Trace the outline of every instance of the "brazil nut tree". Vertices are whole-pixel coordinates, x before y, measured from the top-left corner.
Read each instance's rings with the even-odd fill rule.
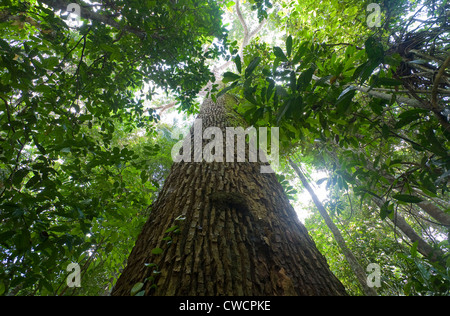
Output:
[[[261,173],[264,163],[249,161],[249,148],[244,159],[238,159],[239,141],[230,138],[227,129],[235,127],[239,120],[232,114],[236,101],[232,96],[223,95],[215,102],[210,99],[205,99],[193,128],[186,138],[191,148],[189,155],[183,154],[186,161],[175,162],[161,192],[152,207],[152,212],[128,259],[128,264],[112,291],[112,295],[313,295],[346,295],[344,287],[329,269],[325,259],[320,253],[304,227],[299,221],[274,173]],[[207,141],[211,136],[208,130],[212,126],[217,132],[211,142]],[[207,140],[196,142],[198,136]],[[195,126],[201,119],[201,127]],[[234,147],[225,144],[236,143]]]

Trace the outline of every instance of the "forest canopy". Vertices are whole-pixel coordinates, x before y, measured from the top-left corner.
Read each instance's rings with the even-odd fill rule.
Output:
[[[235,0],[94,1],[36,0],[23,1],[3,0],[0,9],[0,295],[108,295],[126,264],[126,260],[172,165],[171,151],[180,134],[186,133],[203,100],[229,94],[239,101],[233,111],[254,127],[279,127],[281,160],[276,174],[292,204],[307,211],[303,223],[332,270],[351,296],[367,294],[348,259],[349,252],[364,271],[371,263],[381,267],[380,284],[374,288],[378,295],[450,295],[449,247],[450,209],[448,182],[450,178],[450,23],[450,4],[444,0],[343,1]],[[81,287],[68,286],[69,263],[77,263],[81,271]],[[321,186],[326,188],[326,198],[301,204],[302,197]]]

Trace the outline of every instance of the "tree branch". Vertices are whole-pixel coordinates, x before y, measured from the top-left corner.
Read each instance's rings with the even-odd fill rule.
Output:
[[[248,45],[252,37],[256,35],[262,28],[266,22],[266,19],[263,19],[259,24],[254,30],[250,31],[244,18],[242,12],[240,8],[240,1],[238,0],[236,2],[236,7],[235,5],[237,15],[240,22],[244,30],[244,34],[243,41],[240,47],[239,52],[240,59],[243,60],[243,52],[244,48]]]
[[[333,44],[325,44],[325,46],[353,46],[358,50],[364,50],[364,48],[357,46],[353,44],[347,43],[337,43]]]
[[[324,220],[327,226],[331,231],[336,241],[344,254],[345,257],[353,271],[359,283],[364,294],[368,296],[376,296],[377,292],[372,288],[367,285],[367,277],[363,269],[358,262],[358,261],[346,244],[346,243],[339,230],[331,218],[323,205],[316,195],[314,191],[311,187],[307,179],[300,169],[298,165],[289,158],[289,163],[296,173],[300,179],[303,185],[309,193],[320,214]]]
[[[246,23],[241,10],[240,7],[240,2],[241,1],[237,0],[235,6],[237,15],[240,22],[244,30],[244,38],[249,33],[247,24]]]
[[[151,109],[156,110],[161,110],[160,113],[160,115],[165,111],[173,107],[177,104],[177,101],[173,101],[175,102],[172,102],[168,104],[161,106],[153,108]]]
[[[355,89],[361,92],[367,93],[367,94],[381,99],[388,100],[388,101],[392,100],[393,95],[380,92],[366,87],[358,86],[354,86]],[[422,109],[431,110],[431,109],[418,100],[405,97],[401,96],[396,96],[396,100],[402,103],[404,103],[413,107]]]
[[[438,109],[439,108],[437,102],[437,96],[439,84],[441,79],[444,74],[446,68],[449,66],[450,62],[450,55],[449,55],[441,66],[435,78],[434,84],[432,89],[431,102],[434,109]]]
[[[359,86],[353,85],[349,85],[345,87],[351,87],[356,90],[381,99],[388,100],[392,100],[393,95],[377,91],[368,87]],[[396,100],[402,103],[404,103],[413,107],[418,108],[429,110],[431,110],[431,109],[418,100],[405,97],[401,96],[396,96]],[[324,82],[328,84],[329,85],[333,85],[338,86],[340,85],[335,83],[333,84],[328,80]],[[321,79],[321,78],[314,75],[313,74],[313,79],[317,81]]]

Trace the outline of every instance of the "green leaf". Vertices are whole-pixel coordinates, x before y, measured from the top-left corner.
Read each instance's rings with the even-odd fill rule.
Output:
[[[183,221],[187,218],[185,216],[181,215],[180,215],[174,220],[177,221]]]
[[[383,107],[384,107],[385,103],[384,101],[380,99],[375,98],[370,101],[369,105],[373,112],[378,115],[381,115],[383,111]]]
[[[256,100],[253,95],[254,89],[250,88],[246,89],[245,89],[243,94],[246,99],[247,100],[253,104],[257,105],[258,104]]]
[[[23,169],[19,169],[19,170],[15,172],[12,179],[13,179],[13,185],[18,186],[22,183],[23,178],[31,171],[23,167]]]
[[[147,182],[148,178],[148,176],[146,170],[142,170],[140,174],[140,178],[142,183],[143,183]]]
[[[382,206],[380,209],[380,217],[383,221],[387,216],[393,217],[393,212],[392,205],[390,208],[390,201],[386,201]]]
[[[372,37],[369,37],[365,42],[365,51],[367,55],[370,60],[376,60],[381,61],[381,60],[384,56],[384,51],[383,47],[379,41]]]
[[[363,84],[372,74],[376,68],[380,65],[381,61],[376,59],[372,59],[374,60],[369,60],[358,67],[356,69],[353,75],[353,80],[355,80],[360,77],[360,84]]]
[[[406,62],[409,64],[419,64],[424,65],[428,63],[426,60],[422,59],[419,59],[415,60]]]
[[[284,105],[280,113],[277,118],[277,126],[282,118],[283,118],[290,107],[292,103],[292,100],[287,100]]]
[[[144,284],[143,282],[139,282],[135,284],[132,288],[130,292],[131,296],[134,296],[143,288]]]
[[[423,201],[422,199],[416,196],[405,194],[396,194],[392,197],[399,201],[403,202],[412,203],[419,203]]]
[[[328,122],[324,115],[322,114],[324,113],[319,113],[319,121],[323,130],[326,130],[328,126]]]
[[[314,67],[311,67],[309,68],[303,72],[301,74],[298,79],[297,83],[297,87],[299,91],[305,91],[305,88],[308,86],[312,79],[315,69]]]
[[[395,79],[390,78],[386,78],[382,77],[384,78],[378,78],[376,81],[376,86],[397,86],[402,85],[402,81]]]
[[[177,225],[175,225],[171,227],[166,230],[165,233],[169,233],[173,231],[174,231],[180,227]]]
[[[241,73],[242,69],[241,60],[239,55],[236,55],[236,56],[233,60],[239,73]]]
[[[30,188],[34,186],[36,184],[41,180],[41,178],[39,174],[34,175],[30,180],[26,183],[26,188]]]
[[[163,249],[156,247],[158,248],[154,248],[151,250],[151,254],[158,255],[162,253],[163,251]]]
[[[290,74],[290,88],[292,92],[295,92],[297,90],[296,75],[294,71],[291,71]]]
[[[288,61],[288,60],[284,53],[280,47],[277,46],[273,48],[273,51],[276,57],[278,58],[282,61]]]
[[[118,47],[116,46],[106,45],[108,44],[103,43],[99,45],[100,49],[104,50],[105,51],[113,53],[114,52],[118,50]]]
[[[47,57],[49,58],[45,58],[42,62],[43,67],[47,69],[52,69],[59,64],[60,61],[59,60],[57,57]]]
[[[231,72],[226,72],[223,74],[223,78],[222,82],[225,83],[226,83],[238,80],[240,77],[240,76]]]
[[[351,102],[356,92],[355,88],[349,87],[344,90],[338,98],[337,102],[336,103],[336,110],[337,114],[342,115],[346,113],[349,108],[351,104]]]
[[[266,97],[266,101],[269,101],[271,97],[274,90],[275,84],[275,83],[272,79],[268,79],[267,77],[266,81],[269,81],[269,84],[267,88]]]
[[[150,267],[157,267],[157,264],[155,263],[144,263],[144,266],[152,268]]]
[[[233,83],[229,86],[223,89],[217,94],[216,98],[217,98],[223,95],[234,88],[238,83],[237,81]]]
[[[411,109],[413,110],[409,110],[405,111],[399,115],[399,117],[400,119],[410,117],[417,117],[417,114],[422,114],[427,113],[430,111],[423,109]]]
[[[422,178],[421,185],[422,185],[421,189],[427,194],[431,196],[436,197],[437,191],[436,185],[433,182],[428,175],[423,177],[420,178]]]
[[[286,52],[288,57],[292,56],[291,55],[292,45],[292,37],[293,36],[289,35],[286,40]]]
[[[27,229],[23,229],[20,233],[15,236],[15,245],[18,252],[21,253],[25,251],[31,247],[31,237],[30,233]]]
[[[298,48],[297,52],[292,61],[292,64],[297,64],[305,54],[307,50],[309,42],[304,42],[299,46],[299,50]]]
[[[414,121],[418,120],[420,117],[420,115],[419,114],[415,114],[415,115],[403,117],[397,122],[396,121],[395,128],[398,129],[399,129],[405,126]]]
[[[415,241],[412,245],[410,251],[412,257],[415,258],[417,257],[417,251],[418,245],[418,241]]]
[[[257,67],[261,60],[261,57],[257,56],[250,62],[245,71],[245,78],[247,79],[253,72],[256,67]]]
[[[405,286],[403,288],[404,291],[407,296],[410,296],[411,294],[411,289],[413,285],[413,281],[409,280],[411,281],[408,281],[407,285],[406,283]]]
[[[384,124],[382,126],[382,136],[384,139],[388,139],[390,133],[390,129],[388,125]]]
[[[447,151],[442,145],[442,144],[436,137],[432,128],[429,128],[426,132],[426,138],[430,145],[430,148],[432,152],[438,155],[443,157],[447,157],[448,156]]]
[[[330,75],[323,77],[316,81],[315,86],[329,86],[327,85],[329,84],[325,83],[333,77],[333,75]]]
[[[53,293],[54,290],[53,289],[52,284],[45,278],[43,278],[39,280],[39,285],[42,289],[43,286],[49,293]]]
[[[378,155],[375,159],[373,163],[373,167],[376,169],[378,167],[378,163],[380,162],[381,155]]]
[[[6,287],[3,280],[0,280],[0,296],[1,296],[5,293],[6,289]]]
[[[276,72],[280,62],[280,59],[278,58],[276,58],[273,63],[272,71],[275,77],[276,73]]]

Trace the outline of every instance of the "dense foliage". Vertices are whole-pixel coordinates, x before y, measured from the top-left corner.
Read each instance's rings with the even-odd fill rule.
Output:
[[[306,1],[287,8],[291,11],[280,18],[286,26],[284,40],[278,47],[256,40],[247,49],[243,61],[238,54],[234,58],[236,71],[224,73],[224,82],[231,82],[223,91],[236,93],[244,100],[237,110],[252,124],[263,126],[280,126],[280,143],[286,155],[297,153],[306,164],[317,169],[327,170],[330,178],[322,179],[335,194],[330,211],[337,211],[337,221],[341,216],[350,218],[349,243],[354,246],[353,251],[359,253],[361,264],[376,262],[386,267],[384,278],[391,288],[380,289],[383,294],[448,294],[450,280],[447,266],[450,262],[447,233],[449,226],[448,180],[450,175],[450,129],[448,120],[449,92],[449,76],[445,69],[449,63],[449,25],[447,20],[448,4],[427,1],[421,2],[394,1],[383,2],[384,26],[370,30],[366,25],[364,5],[349,7],[337,2],[333,6]],[[339,250],[330,246],[322,234],[326,231],[316,218],[307,222],[318,242],[327,254],[337,274],[342,276],[342,255],[338,256]],[[300,16],[304,9],[320,18],[308,20]],[[406,238],[399,247],[394,246],[398,238]],[[358,198],[351,207],[347,200]],[[391,220],[390,234],[385,226]],[[403,17],[409,12],[413,15],[408,18]],[[402,232],[397,232],[397,224]],[[374,242],[382,238],[381,243]]]
[[[69,3],[64,1],[3,1],[0,8],[1,37],[0,42],[0,142],[0,241],[1,245],[0,294],[66,294],[66,266],[72,261],[82,266],[82,274],[95,275],[98,281],[92,291],[84,287],[85,294],[101,294],[117,276],[126,259],[157,190],[170,166],[171,140],[158,132],[153,123],[160,117],[146,105],[158,87],[177,96],[184,108],[191,108],[198,92],[212,78],[206,62],[220,53],[219,43],[227,38],[220,21],[220,9],[214,1],[187,1],[105,1],[95,7],[81,1],[80,25],[72,26],[65,12]],[[203,45],[211,43],[215,38],[217,43],[205,50]]]
[[[40,0],[20,1],[4,0],[0,6],[0,257],[0,295],[106,295],[118,276],[171,165],[172,127],[160,123],[155,107],[176,103],[180,112],[195,113],[197,94],[217,76],[215,61],[228,60],[219,94],[231,93],[242,99],[237,110],[253,126],[280,126],[280,141],[283,157],[295,157],[308,171],[321,170],[329,174],[318,183],[326,183],[329,193],[325,206],[361,265],[376,263],[382,267],[382,286],[377,289],[379,295],[448,295],[450,287],[448,236],[450,224],[448,181],[450,177],[449,67],[450,31],[448,1],[336,1],[256,1],[241,2],[240,17],[261,25],[260,36],[248,37],[252,29],[237,18],[236,1],[191,0],[141,1],[79,1],[81,21],[75,26],[67,21],[74,17],[65,12],[70,2],[62,0]],[[305,223],[320,251],[326,255],[331,268],[351,294],[360,295],[361,291],[339,248],[319,215],[313,211]],[[82,288],[68,288],[66,266],[71,262],[79,263],[82,275]],[[294,174],[286,167],[279,179],[293,201],[296,195]],[[372,2],[380,5],[381,25],[369,28],[367,5]],[[222,9],[234,20],[225,28]],[[158,91],[163,91],[167,102],[155,101]],[[402,219],[406,222],[407,234],[400,225]]]

